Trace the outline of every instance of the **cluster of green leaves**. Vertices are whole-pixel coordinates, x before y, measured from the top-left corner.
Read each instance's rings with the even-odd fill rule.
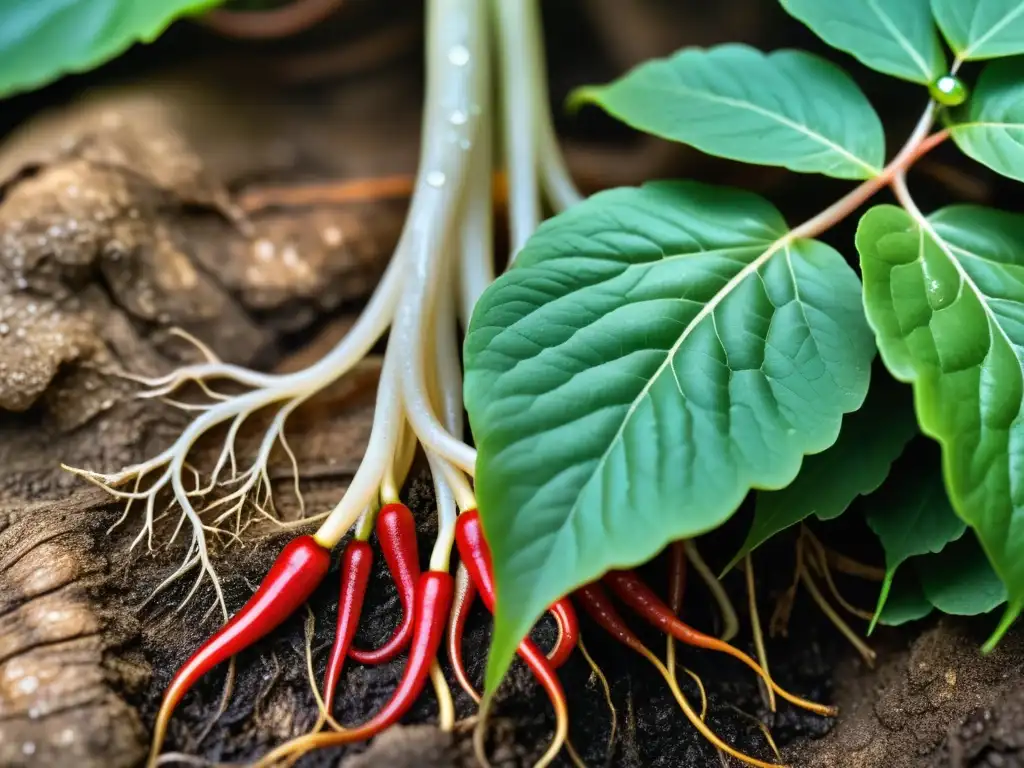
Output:
[[[0,97],[41,87],[66,74],[87,71],[116,57],[138,42],[151,43],[177,18],[204,12],[220,4],[224,0],[71,0],[4,0],[0,9]]]
[[[752,491],[756,493],[754,522],[739,557],[810,515],[827,521],[858,503],[885,549],[888,572],[875,618],[891,624],[923,616],[934,608],[951,613],[981,613],[1008,604],[997,638],[1024,606],[1024,424],[1024,216],[958,204],[929,214],[882,204],[864,214],[848,259],[827,244],[793,232],[770,202],[743,191],[679,180],[604,191],[546,222],[520,252],[514,266],[485,292],[473,316],[465,347],[465,398],[478,451],[477,492],[500,596],[488,672],[490,688],[501,679],[519,641],[552,601],[612,568],[632,567],[653,557],[671,540],[701,535],[725,522]],[[767,52],[727,43],[644,63],[608,85],[580,88],[571,101],[594,104],[633,128],[725,158],[869,183],[887,171],[883,123],[859,87],[839,65],[799,50]],[[876,70],[920,86],[963,153],[1001,174],[1024,180],[1024,57],[1024,4],[1017,0],[779,0],[786,10],[826,42]],[[913,438],[941,449],[933,467],[892,472]],[[990,58],[971,93],[954,76],[963,62]]]

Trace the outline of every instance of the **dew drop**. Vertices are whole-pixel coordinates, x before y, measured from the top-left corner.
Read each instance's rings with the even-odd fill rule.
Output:
[[[926,289],[929,306],[934,311],[942,309],[952,303],[955,299],[955,291],[950,289],[951,285],[945,284],[934,278],[926,280]]]
[[[460,149],[467,151],[471,149],[472,145],[471,141],[468,139],[462,139],[459,143]]]
[[[22,750],[23,754],[27,755],[33,755],[36,750],[36,746],[34,742],[29,741],[22,744]]]
[[[440,171],[432,171],[427,174],[426,179],[427,184],[438,189],[444,185],[446,181],[446,177],[444,173]]]
[[[10,332],[10,326],[6,323],[0,323],[0,337],[5,336]]]
[[[454,125],[463,125],[468,121],[468,116],[466,112],[457,109],[452,112],[450,116],[450,122]]]
[[[275,254],[275,247],[273,242],[265,238],[260,238],[253,244],[253,250],[257,258],[263,261],[267,261],[272,260]]]
[[[23,678],[18,682],[17,686],[22,693],[31,694],[37,690],[39,684],[37,678],[31,675]]]
[[[287,245],[282,251],[282,259],[286,267],[294,269],[298,265],[300,261],[298,253],[295,247],[291,245]]]
[[[331,226],[323,230],[321,234],[323,240],[325,244],[331,247],[335,247],[341,244],[343,240],[343,233],[339,227]]]
[[[463,45],[455,45],[448,51],[448,59],[453,65],[461,67],[467,65],[470,59],[470,51]]]

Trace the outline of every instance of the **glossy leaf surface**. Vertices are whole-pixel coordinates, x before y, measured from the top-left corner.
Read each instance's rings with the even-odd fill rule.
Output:
[[[939,554],[918,558],[915,562],[923,593],[931,605],[946,614],[973,616],[988,613],[1006,602],[1007,594],[1005,587],[993,570],[975,537],[969,534],[946,546]]]
[[[795,477],[805,454],[823,451],[837,439],[843,415],[860,407],[866,395],[874,346],[862,313],[859,279],[840,254],[818,241],[788,241],[786,224],[776,209],[759,197],[739,191],[681,182],[613,190],[594,196],[542,225],[508,272],[487,289],[475,310],[465,346],[465,398],[478,451],[476,486],[481,517],[493,551],[499,603],[488,677],[489,688],[500,680],[520,640],[552,601],[610,569],[643,563],[672,540],[709,531],[728,519],[751,488],[785,488]]]
[[[964,153],[995,171],[1011,178],[1024,181],[1024,62],[1020,58],[991,62],[984,68],[972,97],[950,129],[951,136]]]
[[[200,12],[218,5],[222,0],[70,0],[5,0],[0,8],[0,96],[39,87],[67,73],[86,71],[122,53],[135,42],[150,42],[158,37],[171,22],[183,15]]]
[[[780,0],[786,11],[806,25],[827,43],[852,55],[868,67],[910,81],[928,85],[946,72],[946,61],[932,16],[929,0],[843,0],[839,2],[823,2],[819,0]]]
[[[940,552],[948,543],[962,537],[967,525],[957,516],[949,502],[938,467],[934,471],[924,470],[895,476],[878,491],[865,500],[865,515],[868,525],[878,536],[885,552],[886,576],[882,586],[876,611],[876,617],[882,612],[898,569],[909,559],[917,555]]]
[[[1016,55],[1024,52],[1024,4],[1017,0],[931,0],[933,14],[949,45],[961,60],[974,60]]]
[[[995,643],[1024,606],[1024,498],[1015,490],[1020,484],[1020,456],[1024,450],[1024,424],[1020,413],[1024,404],[1024,216],[968,205],[951,206],[919,221],[902,209],[886,205],[873,208],[861,219],[856,238],[864,279],[864,303],[885,365],[897,378],[914,384],[916,413],[923,432],[941,443],[946,485],[954,510],[974,529],[1010,597],[1004,621],[988,645]]]
[[[812,515],[822,520],[832,519],[843,513],[858,496],[873,492],[884,482],[893,463],[918,430],[909,388],[892,380],[884,370],[874,374],[870,391],[863,407],[845,417],[839,438],[834,445],[823,452],[806,458],[794,482],[782,490],[758,492],[754,517],[744,544],[727,569],[733,567],[739,560],[778,533]]]
[[[708,49],[687,48],[668,58],[646,61],[610,85],[586,87],[574,92],[573,103],[593,102],[618,119],[642,131],[694,146],[704,152],[745,162],[786,167],[794,171],[823,174],[848,179],[864,179],[878,174],[884,160],[884,138],[881,122],[864,95],[850,77],[833,63],[801,51],[783,50],[766,55],[748,45],[728,44]]]

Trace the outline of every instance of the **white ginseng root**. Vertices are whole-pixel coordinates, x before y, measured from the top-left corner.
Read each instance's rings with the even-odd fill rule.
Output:
[[[292,528],[297,521],[282,522],[277,515],[268,461],[278,447],[290,458],[301,523],[323,522],[314,536],[323,546],[334,547],[380,497],[382,486],[401,483],[417,444],[425,450],[444,509],[433,561],[446,563],[453,536],[449,501],[470,499],[476,453],[462,438],[461,370],[458,360],[458,328],[467,326],[475,303],[494,277],[492,179],[496,166],[495,146],[504,147],[509,163],[510,226],[515,254],[539,223],[543,185],[553,207],[561,209],[579,199],[558,149],[548,104],[537,0],[508,4],[491,0],[433,0],[435,17],[446,21],[429,26],[426,59],[427,81],[419,168],[406,221],[388,269],[353,328],[329,353],[308,368],[289,374],[267,374],[220,361],[202,342],[180,332],[199,349],[203,360],[154,378],[123,374],[143,387],[136,397],[164,401],[196,415],[173,444],[152,458],[112,473],[66,467],[127,503],[121,524],[132,508],[143,509],[142,524],[133,546],[145,541],[152,550],[158,519],[176,512],[179,517],[167,544],[187,530],[191,535],[180,566],[157,588],[156,593],[198,568],[186,602],[208,578],[223,616],[228,611],[210,553],[210,538],[239,540],[254,521]],[[299,468],[285,435],[287,420],[297,408],[358,367],[389,330],[369,443],[350,485],[333,510],[306,513],[299,490]],[[271,418],[251,460],[239,461],[238,436],[259,411]],[[225,436],[212,466],[195,468],[190,461],[199,442],[219,428]],[[499,64],[499,93],[506,95],[500,125],[490,98],[492,62]],[[189,387],[204,395],[197,403],[178,399]]]

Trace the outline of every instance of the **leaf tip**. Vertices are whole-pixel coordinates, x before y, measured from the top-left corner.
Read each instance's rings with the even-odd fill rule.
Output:
[[[565,111],[569,114],[576,114],[585,104],[598,103],[601,91],[605,88],[602,86],[588,85],[578,87],[572,90],[567,96],[564,103]]]
[[[981,648],[982,654],[988,654],[994,651],[1005,635],[1010,628],[1018,618],[1024,605],[1019,601],[1008,604],[1002,618],[993,633]]]
[[[743,547],[727,564],[718,575],[719,581],[723,578],[736,567],[739,562],[751,551],[747,547]]]
[[[881,613],[880,609],[874,613],[867,629],[866,634],[870,638],[876,628],[880,618]]]
[[[488,654],[485,676],[485,682],[484,695],[489,696],[494,695],[506,676],[512,661],[518,641],[517,635],[518,629],[514,622],[512,627],[508,626],[509,621],[503,617],[500,608],[495,616],[494,632]]]

